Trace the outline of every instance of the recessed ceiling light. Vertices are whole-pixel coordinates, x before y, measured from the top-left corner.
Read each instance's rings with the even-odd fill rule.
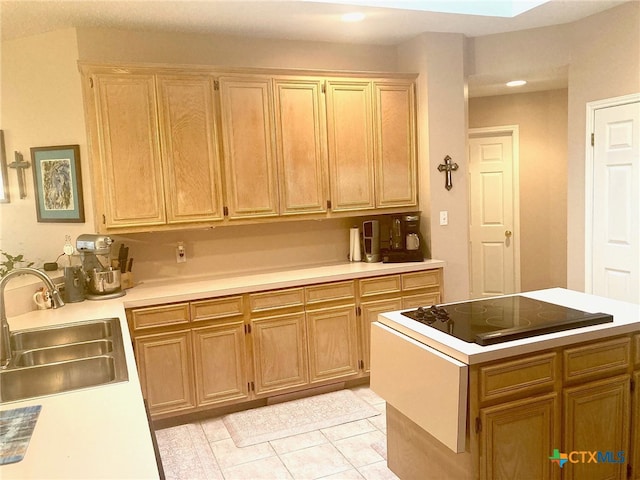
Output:
[[[364,13],[358,12],[350,12],[352,13],[343,14],[340,19],[344,22],[357,22],[362,21],[365,17]]]
[[[506,86],[511,87],[516,87],[525,85],[527,82],[524,80],[513,80],[515,81],[510,81],[506,83]]]

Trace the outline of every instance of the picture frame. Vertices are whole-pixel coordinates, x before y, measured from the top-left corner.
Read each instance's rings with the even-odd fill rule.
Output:
[[[77,223],[85,222],[80,156],[79,145],[63,145],[61,146],[31,147],[31,154],[35,196],[38,222]]]

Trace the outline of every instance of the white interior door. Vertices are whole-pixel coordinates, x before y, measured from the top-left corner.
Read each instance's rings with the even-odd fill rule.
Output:
[[[594,110],[593,173],[592,210],[593,214],[591,227],[592,235],[592,290],[594,294],[616,299],[640,303],[640,102],[622,104]]]
[[[479,298],[514,293],[519,290],[519,245],[517,152],[518,130],[517,126],[486,129],[471,129],[469,138],[470,216],[471,294],[473,298]]]

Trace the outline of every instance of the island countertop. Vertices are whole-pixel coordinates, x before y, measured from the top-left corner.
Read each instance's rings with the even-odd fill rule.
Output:
[[[523,293],[519,295],[539,300],[593,313],[599,312],[613,314],[614,322],[585,327],[484,346],[464,341],[405,317],[398,311],[381,314],[378,318],[379,322],[463,363],[470,365],[567,345],[617,335],[640,331],[640,305],[610,299],[561,288],[548,289]]]

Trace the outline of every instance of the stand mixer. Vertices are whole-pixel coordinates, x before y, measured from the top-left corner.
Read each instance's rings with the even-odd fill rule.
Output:
[[[86,288],[87,292],[85,296],[87,300],[98,300],[116,298],[125,295],[125,291],[121,289],[121,273],[119,269],[113,268],[110,264],[110,251],[113,240],[108,236],[89,234],[82,234],[76,240],[76,248],[81,255],[83,268],[86,273]]]

